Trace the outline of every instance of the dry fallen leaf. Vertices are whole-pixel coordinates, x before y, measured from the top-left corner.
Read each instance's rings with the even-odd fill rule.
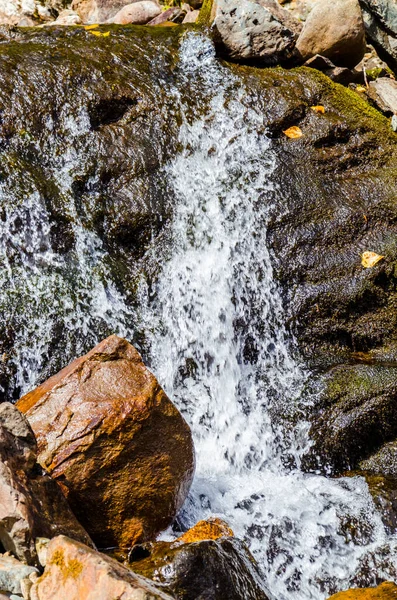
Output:
[[[325,107],[321,105],[316,105],[318,106],[311,106],[310,108],[315,112],[321,114],[325,114]]]
[[[361,263],[364,268],[371,268],[374,266],[380,261],[385,258],[384,256],[376,254],[375,252],[367,251],[361,255],[362,261]]]
[[[83,28],[88,31],[94,29],[98,28],[99,26],[99,24],[90,24],[92,25],[88,25]]]
[[[108,37],[110,35],[110,31],[105,32],[95,31],[90,31],[90,33],[98,37]]]
[[[302,137],[303,134],[301,129],[300,128],[296,126],[293,126],[283,132],[288,138],[295,139]]]

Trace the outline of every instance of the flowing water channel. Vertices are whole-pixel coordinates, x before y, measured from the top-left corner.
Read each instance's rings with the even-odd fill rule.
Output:
[[[94,342],[112,331],[132,339],[137,330],[144,331],[147,346],[145,359],[193,429],[198,467],[191,492],[177,523],[187,528],[199,519],[215,515],[226,519],[237,535],[245,539],[260,564],[268,591],[275,600],[318,600],[355,582],[356,575],[371,585],[374,571],[381,577],[392,577],[394,538],[387,535],[362,477],[331,479],[300,471],[300,459],[309,443],[303,391],[310,374],[301,367],[293,341],[285,329],[282,302],[273,274],[266,236],[268,212],[278,190],[272,180],[276,159],[260,113],[244,100],[249,92],[216,59],[211,43],[201,34],[188,34],[182,44],[179,68],[181,83],[205,99],[209,107],[203,115],[186,112],[180,131],[180,151],[165,167],[164,175],[174,190],[176,204],[169,232],[172,247],[167,260],[162,260],[156,284],[149,288],[142,277],[139,290],[140,308],[133,314],[106,271],[106,253],[98,239],[75,217],[75,251],[73,263],[50,250],[48,217],[43,201],[33,192],[17,210],[10,209],[0,225],[1,288],[11,290],[23,282],[28,309],[20,318],[14,360],[18,387],[25,391],[34,385],[48,358],[51,335],[58,321],[62,321],[67,343],[77,355],[81,349],[72,341],[75,330]],[[83,114],[78,124],[70,122],[71,146],[52,166],[66,197],[72,183],[69,173],[80,158],[72,133],[81,136],[86,126]],[[1,186],[2,202],[10,204],[10,190]],[[18,308],[3,303],[6,319]],[[175,102],[184,103],[183,94],[174,88]],[[74,214],[73,202],[68,209]]]

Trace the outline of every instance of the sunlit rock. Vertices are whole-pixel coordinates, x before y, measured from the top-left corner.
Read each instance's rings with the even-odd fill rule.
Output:
[[[121,546],[126,547],[134,543],[153,538],[157,533],[168,526],[186,498],[194,473],[194,452],[190,429],[179,412],[164,393],[156,379],[145,366],[138,352],[127,341],[112,335],[100,343],[86,355],[77,359],[59,373],[19,400],[18,406],[26,415],[37,438],[39,463],[60,483],[76,515],[86,527],[99,547]]]
[[[171,600],[171,597],[158,588],[150,581],[133,573],[128,569],[112,559],[64,536],[60,536],[53,539],[49,545],[47,563],[43,576],[38,579],[31,591],[31,597],[43,600],[51,600],[55,598],[64,600],[109,600],[115,598],[123,598],[123,600]]]

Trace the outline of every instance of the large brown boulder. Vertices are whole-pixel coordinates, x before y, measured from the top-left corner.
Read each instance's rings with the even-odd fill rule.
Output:
[[[318,54],[330,58],[337,66],[354,68],[364,56],[365,48],[365,32],[363,18],[358,0],[335,0],[331,2],[327,0],[318,0],[310,14],[296,43],[296,48],[304,61]]]
[[[166,395],[151,372],[146,368],[138,352],[127,341],[116,336],[109,336],[86,355],[77,359],[59,373],[19,400],[18,408],[26,414],[37,437],[40,463],[61,485],[75,513],[100,547],[125,546],[152,538],[169,524],[186,498],[194,473],[194,452],[190,429],[179,412]]]
[[[51,537],[64,533],[87,544],[91,544],[90,538],[74,517],[58,485],[44,473],[36,461],[36,441],[32,430],[27,420],[13,404],[3,403],[0,407],[0,541],[3,547],[14,554],[21,560],[29,564],[37,564],[38,560],[35,547],[35,538],[40,537]]]
[[[46,568],[44,574],[35,582],[31,591],[31,598],[37,600],[107,600],[119,598],[126,600],[171,600],[171,597],[160,590],[151,582],[133,573],[113,559],[91,549],[64,536],[60,536],[53,539],[49,545]]]

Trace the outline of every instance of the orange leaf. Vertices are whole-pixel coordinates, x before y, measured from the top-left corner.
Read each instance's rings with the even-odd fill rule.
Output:
[[[293,126],[283,132],[288,138],[295,139],[301,138],[303,134],[301,129],[300,128],[296,126]]]
[[[366,251],[361,255],[362,261],[361,263],[364,268],[371,268],[375,266],[378,262],[385,258],[384,256],[376,254],[375,252],[367,251]]]
[[[325,114],[325,107],[321,105],[316,105],[318,106],[311,106],[310,108],[315,112],[321,114]]]

